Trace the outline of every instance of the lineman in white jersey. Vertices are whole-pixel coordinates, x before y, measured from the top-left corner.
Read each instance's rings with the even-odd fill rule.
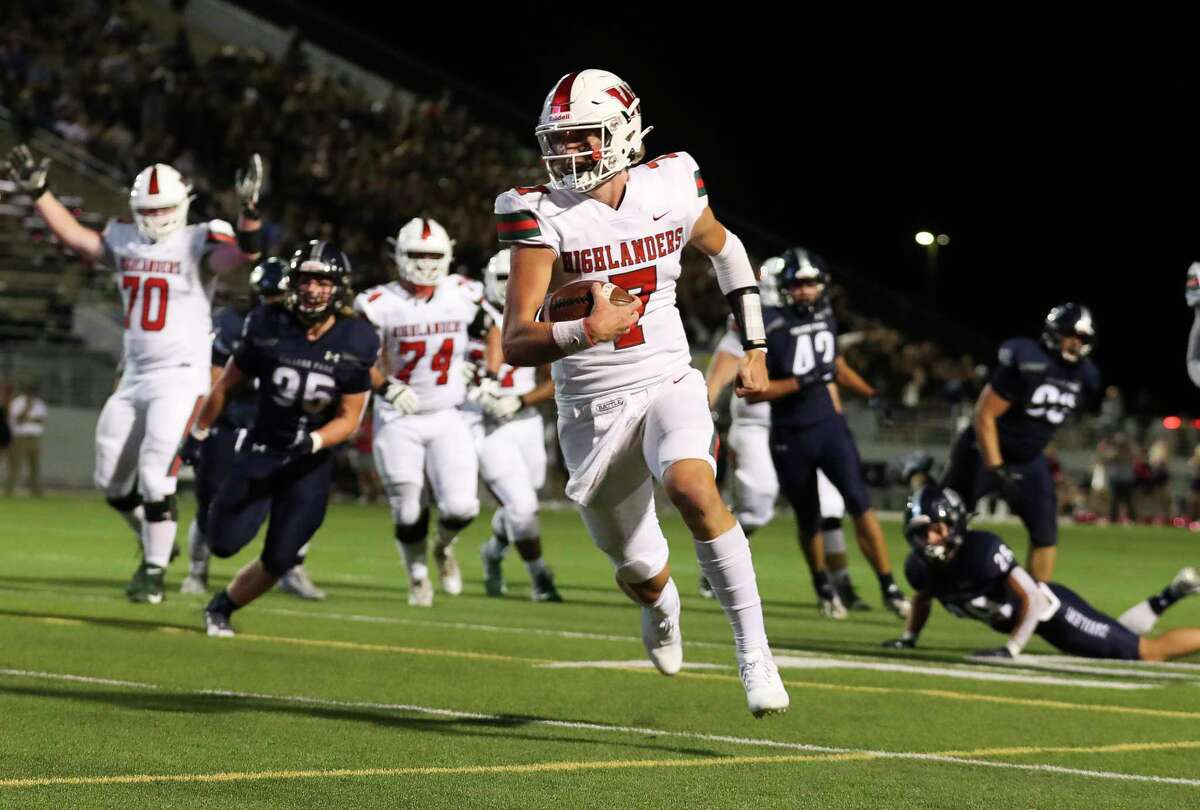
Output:
[[[727,438],[733,475],[732,494],[734,514],[748,536],[772,520],[779,491],[779,484],[770,452],[770,402],[750,404],[740,397],[732,397],[729,404],[731,424]],[[825,561],[835,591],[833,595],[818,594],[822,614],[831,618],[846,618],[847,609],[865,610],[870,608],[854,591],[849,571],[842,523],[846,509],[841,494],[822,472],[817,470],[817,483]],[[732,320],[719,342],[706,375],[710,409],[715,408],[723,389],[735,381],[738,361],[745,355],[736,325]],[[760,296],[764,304],[778,307],[777,267],[769,262],[760,268],[759,283]],[[701,577],[699,591],[703,597],[712,598],[712,592],[706,579]]]
[[[15,183],[35,200],[36,209],[62,244],[90,262],[104,260],[117,273],[122,295],[124,331],[124,367],[119,386],[105,404],[96,427],[95,483],[138,535],[144,558],[126,590],[132,601],[155,603],[163,601],[163,574],[175,543],[176,525],[174,453],[186,433],[191,416],[209,386],[210,300],[200,277],[202,264],[219,273],[244,265],[261,251],[260,223],[255,209],[262,180],[261,162],[256,155],[246,176],[239,175],[237,187],[244,206],[237,232],[220,219],[194,225],[186,224],[191,190],[177,171],[165,164],[152,164],[136,176],[129,198],[133,222],[109,221],[102,234],[81,225],[46,186],[49,158],[37,163],[26,147],[18,146],[10,154],[6,170]]]
[[[438,514],[438,539],[434,549],[443,592],[453,596],[462,593],[462,577],[451,547],[459,534],[479,513],[477,460],[471,432],[459,409],[465,398],[466,384],[463,365],[470,332],[483,334],[482,284],[449,272],[454,246],[443,227],[431,219],[415,218],[401,228],[394,244],[399,280],[364,291],[355,299],[355,309],[375,326],[381,338],[380,367],[372,375],[382,400],[375,409],[374,458],[388,497],[395,527],[394,533],[409,579],[408,604],[425,608],[433,604],[433,588],[428,575],[426,538],[429,524],[424,487],[427,477]]]
[[[551,571],[543,561],[538,514],[538,492],[546,481],[546,457],[544,423],[536,406],[554,397],[554,383],[545,367],[516,367],[499,362],[479,383],[478,390],[470,395],[481,404],[484,416],[478,441],[481,477],[500,503],[491,521],[492,535],[480,548],[488,596],[502,596],[506,591],[502,567],[503,558],[510,544],[514,545],[525,564],[531,580],[531,598],[537,602],[561,602]],[[510,269],[510,251],[505,248],[492,257],[484,271],[485,304],[495,324],[503,324],[503,310]],[[493,327],[489,334],[499,340],[499,332]]]
[[[531,366],[553,361],[560,443],[570,475],[567,489],[598,547],[610,557],[620,587],[642,608],[642,637],[651,660],[663,674],[676,674],[682,665],[679,594],[668,565],[668,547],[654,510],[653,483],[659,480],[693,534],[699,563],[732,625],[741,678],[750,710],[757,716],[786,710],[789,702],[768,645],[748,541],[717,490],[711,453],[714,436],[702,375],[690,366],[690,353],[674,296],[682,248],[690,243],[712,258],[720,287],[729,298],[750,350],[740,365],[738,394],[766,389],[765,336],[755,275],[739,239],[716,221],[707,205],[706,190],[695,160],[680,151],[637,166],[643,156],[640,102],[628,85],[608,71],[586,70],[565,75],[547,95],[536,132],[550,179],[548,186],[509,190],[496,198],[497,234],[513,251],[502,344],[507,363]],[[594,283],[592,312],[585,318],[549,324],[535,319],[547,291],[578,277],[625,287],[640,303],[622,308],[608,303]]]

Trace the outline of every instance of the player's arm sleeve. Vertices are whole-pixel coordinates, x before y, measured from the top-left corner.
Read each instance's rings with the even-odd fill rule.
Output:
[[[1010,340],[1002,344],[998,352],[998,364],[989,381],[994,392],[1004,399],[1010,402],[1015,402],[1022,399],[1024,382],[1020,369],[1020,365],[1022,357],[1022,344],[1017,340]]]
[[[477,310],[474,318],[468,326],[467,331],[469,337],[476,340],[485,340],[491,327],[495,325],[487,309],[481,306]]]
[[[513,189],[498,196],[495,205],[495,224],[497,238],[503,248],[518,245],[549,248],[557,254],[561,253],[561,240],[558,233],[547,221],[539,210],[544,191]]]
[[[1013,565],[1008,573],[1005,585],[1017,598],[1022,611],[1015,626],[1011,632],[1006,646],[1013,657],[1018,656],[1027,644],[1036,629],[1046,605],[1046,600],[1037,584],[1029,574],[1019,566]]]
[[[101,233],[102,253],[101,262],[112,269],[119,270],[116,255],[112,248],[112,242],[115,236],[114,231],[120,225],[119,221],[115,219],[110,219]]]
[[[1189,377],[1196,386],[1200,387],[1200,308],[1195,313],[1193,324],[1190,332],[1187,351],[1187,369]]]

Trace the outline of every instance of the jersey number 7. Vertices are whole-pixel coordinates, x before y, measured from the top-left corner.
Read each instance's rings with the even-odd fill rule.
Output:
[[[657,273],[655,265],[640,269],[610,276],[608,280],[612,283],[641,299],[644,313],[650,297],[657,287]],[[614,347],[618,350],[640,345],[646,343],[642,327],[640,323],[634,325],[629,332],[614,341]]]

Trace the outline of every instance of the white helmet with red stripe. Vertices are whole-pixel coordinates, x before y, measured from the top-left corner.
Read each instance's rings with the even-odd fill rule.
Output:
[[[142,235],[154,241],[160,241],[186,224],[192,188],[175,169],[168,165],[159,163],[149,166],[137,175],[130,193],[130,204],[134,222]]]
[[[625,82],[611,72],[594,69],[564,75],[547,96],[535,132],[541,148],[542,158],[550,176],[550,185],[554,188],[586,192],[640,161],[644,155],[643,138],[652,128],[642,129],[639,99]]]
[[[434,286],[449,273],[453,254],[454,241],[450,239],[445,229],[433,219],[414,218],[402,227],[394,241],[394,257],[400,278],[412,284],[426,286]]]
[[[496,253],[489,261],[484,270],[484,276],[485,296],[489,302],[503,310],[505,304],[507,284],[510,276],[511,254],[510,249],[506,248]]]

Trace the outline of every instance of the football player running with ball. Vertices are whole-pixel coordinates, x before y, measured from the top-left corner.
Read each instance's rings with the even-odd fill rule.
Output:
[[[380,368],[373,372],[373,383],[382,400],[375,407],[374,456],[391,507],[395,538],[409,578],[408,605],[430,608],[434,595],[427,564],[428,513],[425,488],[427,478],[438,513],[438,538],[434,549],[442,590],[450,596],[462,593],[462,577],[452,547],[458,535],[478,515],[478,466],[472,433],[459,408],[467,394],[463,365],[470,335],[484,336],[487,327],[481,283],[450,272],[454,246],[443,227],[432,219],[414,218],[401,228],[394,242],[398,280],[359,293],[354,303],[355,310],[375,327],[382,345]]]
[[[252,381],[258,387],[254,426],[239,440],[232,470],[214,498],[207,523],[209,547],[217,557],[229,558],[250,543],[267,520],[266,536],[261,557],[244,566],[233,579],[205,608],[204,621],[208,636],[232,637],[231,614],[265,593],[296,564],[323,521],[331,489],[334,447],[357,431],[369,398],[372,369],[380,346],[373,328],[353,315],[345,301],[350,267],[346,256],[329,242],[314,240],[296,252],[289,263],[285,304],[262,304],[249,314],[241,343],[205,401],[179,456],[193,462],[236,387]]]
[[[203,267],[220,274],[241,267],[261,251],[261,224],[256,208],[262,181],[262,162],[256,154],[246,174],[238,173],[237,189],[243,208],[236,232],[220,219],[189,226],[187,217],[192,188],[173,167],[159,163],[147,167],[135,178],[129,198],[133,222],[111,220],[101,233],[82,225],[46,186],[50,158],[38,162],[24,145],[13,148],[3,169],[21,191],[33,198],[36,210],[62,244],[88,262],[105,261],[117,274],[124,305],[124,366],[119,385],[103,407],[97,425],[94,482],[137,535],[144,557],[125,591],[132,601],[156,604],[164,599],[164,573],[175,546],[177,523],[174,455],[210,382],[209,336],[212,328],[210,298],[200,275]]]
[[[521,367],[553,362],[560,443],[570,476],[567,489],[596,545],[611,559],[619,587],[642,608],[642,637],[651,661],[665,675],[677,674],[683,664],[679,592],[670,574],[667,543],[654,511],[653,482],[659,481],[691,531],[700,566],[732,625],[740,674],[750,711],[756,716],[785,711],[790,701],[769,649],[756,577],[746,536],[722,500],[715,481],[714,436],[702,374],[690,366],[690,352],[675,298],[682,249],[689,243],[711,257],[722,292],[729,298],[742,333],[747,356],[739,364],[738,395],[766,388],[765,341],[756,276],[740,240],[713,217],[698,165],[686,152],[671,153],[637,166],[644,156],[640,100],[625,82],[606,70],[585,70],[563,76],[548,94],[535,132],[550,179],[546,186],[508,190],[495,201],[500,242],[513,250],[502,343],[506,362]],[[592,307],[585,317],[546,324],[535,318],[547,292],[577,278],[592,281]],[[638,298],[629,306],[615,306],[602,295],[602,281],[617,285]]]

